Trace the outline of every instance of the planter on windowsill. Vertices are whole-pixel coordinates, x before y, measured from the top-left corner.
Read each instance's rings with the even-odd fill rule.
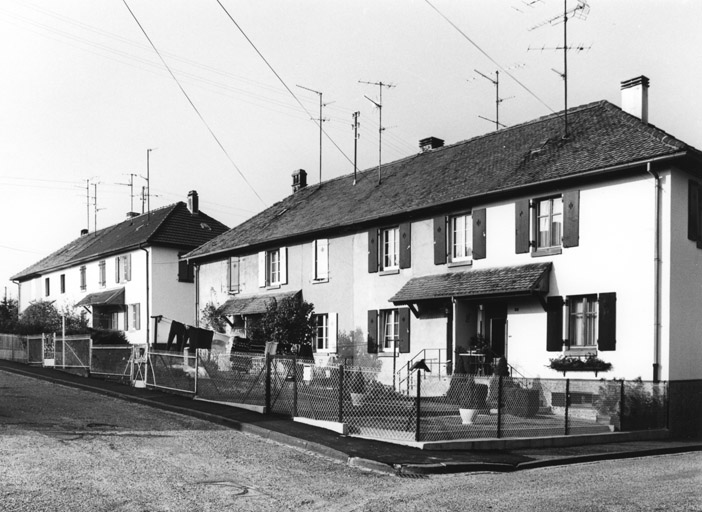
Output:
[[[596,377],[599,372],[606,372],[612,369],[612,364],[602,360],[593,355],[590,355],[584,358],[583,357],[564,356],[550,360],[548,367],[557,371],[562,372],[565,376],[567,372],[583,372],[590,371],[594,372]]]

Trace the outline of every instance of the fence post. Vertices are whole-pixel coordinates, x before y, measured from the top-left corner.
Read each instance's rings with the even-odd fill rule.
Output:
[[[625,431],[624,427],[625,421],[624,423],[625,399],[625,382],[623,378],[620,383],[620,394],[619,409],[620,431]]]
[[[338,422],[343,424],[343,405],[344,383],[344,366],[342,363],[338,368],[339,372],[338,387],[339,387],[338,402]]]
[[[417,369],[416,373],[417,385],[417,390],[415,412],[416,416],[415,435],[415,441],[419,442],[421,439],[421,430],[420,432],[421,424],[421,410],[420,406],[421,398],[421,370]]]
[[[271,356],[268,352],[265,355],[265,404],[266,411],[267,413],[271,412]]]
[[[670,430],[670,381],[666,381],[664,386],[665,398],[665,428]]]
[[[199,349],[195,349],[195,369],[194,390],[194,395],[197,396],[198,389],[199,369],[199,360],[200,358]]]
[[[504,378],[501,374],[498,378],[498,389],[497,412],[497,431],[496,435],[499,439],[501,436],[501,429],[502,411],[503,397],[502,399],[503,391],[503,378]]]
[[[298,413],[298,389],[297,368],[298,370],[297,363],[297,359],[295,355],[292,356],[293,376],[293,417],[297,417]]]
[[[565,400],[565,423],[564,427],[565,429],[564,434],[569,436],[569,416],[570,394],[570,379],[566,379]]]

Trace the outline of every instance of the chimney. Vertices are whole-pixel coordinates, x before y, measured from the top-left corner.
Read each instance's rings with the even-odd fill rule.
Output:
[[[300,169],[293,172],[292,175],[293,181],[292,185],[293,193],[307,186],[307,174],[305,170]]]
[[[193,216],[199,213],[199,199],[197,191],[191,190],[188,194],[187,199],[187,203],[188,209]]]
[[[81,237],[86,236],[89,232],[89,230],[85,228],[83,228],[82,230],[81,228],[80,235]]]
[[[425,152],[442,147],[444,144],[444,140],[443,140],[434,136],[422,139],[419,141],[419,145],[421,152]]]
[[[127,212],[126,217],[127,220],[132,219],[140,215],[138,212],[133,212]]]
[[[639,118],[644,123],[648,124],[648,97],[649,79],[645,76],[641,76],[621,82],[621,106],[622,110],[630,114]]]

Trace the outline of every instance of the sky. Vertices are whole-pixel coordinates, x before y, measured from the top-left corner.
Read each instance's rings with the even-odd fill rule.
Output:
[[[358,169],[367,169],[417,153],[419,139],[435,135],[450,144],[494,131],[496,116],[496,80],[499,71],[499,122],[508,127],[564,109],[563,29],[563,0],[272,0],[264,1],[206,0],[4,0],[0,5],[0,269],[1,293],[16,297],[18,288],[8,278],[79,236],[81,229],[98,230],[124,220],[128,211],[142,212],[146,202],[153,209],[185,200],[189,190],[198,190],[201,210],[232,228],[291,193],[292,172],[305,168],[310,185],[320,181],[319,93],[323,103],[321,180],[354,173],[353,112],[359,112]],[[650,80],[648,121],[694,147],[702,148],[702,102],[697,96],[702,79],[702,2],[695,0],[589,0],[584,10],[578,0],[566,0],[565,9],[575,13],[567,22],[568,107],[605,99],[620,106],[620,82],[645,74]],[[148,174],[151,197],[141,201]],[[379,145],[379,116],[384,130]]]

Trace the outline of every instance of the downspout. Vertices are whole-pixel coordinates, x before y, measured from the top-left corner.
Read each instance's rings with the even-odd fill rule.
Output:
[[[661,246],[661,207],[660,203],[661,199],[661,187],[660,183],[661,179],[659,174],[651,168],[650,160],[647,164],[647,172],[654,178],[655,196],[655,216],[654,239],[654,342],[653,365],[653,382],[659,382],[660,378],[660,358],[661,330]]]
[[[145,252],[146,256],[146,321],[146,336],[147,354],[148,352],[148,348],[150,345],[150,324],[151,320],[150,313],[150,292],[149,255],[149,251],[140,244],[138,248]]]
[[[199,305],[200,301],[199,286],[199,273],[200,265],[195,263],[195,274],[194,278],[195,282],[195,327],[199,327],[200,322]]]

